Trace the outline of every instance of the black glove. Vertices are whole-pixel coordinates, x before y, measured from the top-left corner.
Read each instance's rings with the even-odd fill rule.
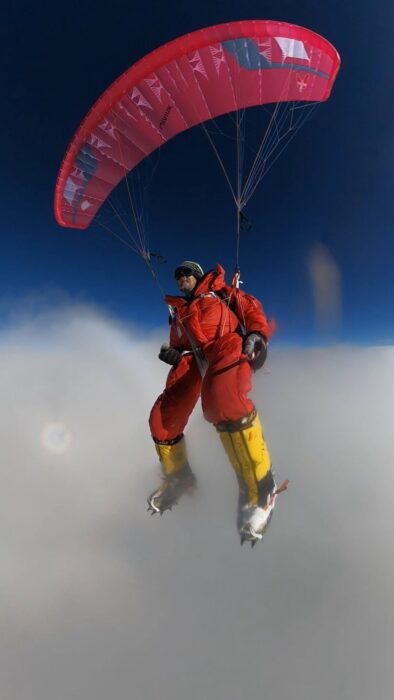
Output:
[[[245,339],[243,348],[244,352],[248,357],[248,359],[254,370],[260,369],[263,366],[267,356],[267,342],[264,336],[258,332],[250,332]]]
[[[181,353],[177,350],[167,345],[163,344],[161,347],[160,352],[158,356],[160,360],[170,365],[175,366],[180,362],[181,358]]]

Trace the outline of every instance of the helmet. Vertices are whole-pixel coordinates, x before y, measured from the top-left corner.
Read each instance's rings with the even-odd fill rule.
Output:
[[[184,269],[185,273],[190,272],[198,281],[204,276],[204,272],[202,267],[197,262],[185,260],[175,269],[174,276],[176,277],[180,276],[180,274]]]

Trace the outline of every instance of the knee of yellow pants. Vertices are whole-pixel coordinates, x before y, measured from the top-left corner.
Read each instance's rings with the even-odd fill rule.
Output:
[[[230,462],[234,469],[237,475],[244,483],[247,488],[249,504],[257,504],[258,500],[258,484],[267,474],[271,468],[271,461],[269,453],[264,437],[262,426],[259,417],[255,414],[252,420],[248,422],[248,427],[236,430],[238,426],[234,424],[233,429],[227,424],[228,430],[218,429],[219,435]]]
[[[182,469],[187,463],[187,454],[185,442],[183,435],[178,440],[169,442],[159,442],[155,441],[155,446],[161,465],[164,475],[167,476],[174,474]]]

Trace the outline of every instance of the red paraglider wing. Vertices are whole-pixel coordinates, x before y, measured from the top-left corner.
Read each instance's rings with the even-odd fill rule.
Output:
[[[270,103],[293,101],[324,101],[329,97],[340,63],[339,55],[333,46],[319,35],[298,26],[280,22],[258,20],[235,22],[211,27],[188,34],[164,45],[141,59],[115,81],[98,100],[80,126],[70,144],[60,168],[55,190],[54,208],[57,222],[65,227],[86,228],[110,193],[123,177],[147,156],[177,134],[191,127],[223,114],[247,107]]]

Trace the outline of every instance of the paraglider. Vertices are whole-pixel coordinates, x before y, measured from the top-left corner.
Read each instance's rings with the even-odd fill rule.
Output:
[[[232,193],[239,217],[261,179],[305,120],[309,108],[328,99],[340,64],[339,55],[333,46],[319,35],[304,28],[282,22],[250,20],[208,27],[171,41],[142,58],[115,81],[101,96],[82,122],[67,150],[60,168],[55,189],[54,206],[56,219],[60,225],[73,228],[87,228],[116,185],[143,160],[178,134],[199,124],[204,129],[219,159]],[[206,128],[207,122],[227,113],[236,113],[236,146],[237,168],[236,184],[231,183],[221,155],[217,150],[212,135]],[[250,107],[274,104],[274,109],[248,172],[243,172],[244,110]],[[146,257],[148,252],[141,245],[140,253]]]
[[[64,227],[84,229],[95,220],[116,186],[150,156],[181,132],[198,125],[208,139],[229,187],[236,211],[236,239],[235,274],[231,286],[225,284],[223,269],[219,266],[205,274],[198,263],[186,260],[176,269],[175,278],[183,295],[167,299],[171,315],[170,345],[161,349],[160,358],[172,366],[166,388],[156,403],[150,418],[151,431],[164,473],[164,484],[148,498],[151,512],[161,512],[172,507],[183,492],[194,488],[195,480],[187,461],[183,430],[201,391],[204,415],[214,424],[236,474],[240,488],[238,527],[242,541],[247,539],[253,543],[261,538],[271,518],[277,495],[286,487],[276,487],[259,418],[247,395],[250,389],[252,370],[263,364],[271,329],[259,301],[239,290],[239,255],[241,232],[251,227],[244,211],[260,182],[317,104],[329,98],[340,64],[338,52],[327,40],[310,30],[284,22],[249,20],[212,26],[175,39],[147,55],[122,74],[102,95],[84,119],[71,142],[61,165],[55,189],[54,209],[57,222]],[[158,283],[154,262],[160,261],[161,255],[152,252],[146,241],[143,218],[128,187],[135,226],[134,235],[121,214],[115,214],[129,237],[127,242],[142,258]],[[216,118],[230,114],[235,127],[235,178],[231,175],[215,139]],[[246,112],[253,106],[270,113],[258,146],[246,152]]]
[[[219,266],[205,274],[201,266],[193,261],[185,261],[175,269],[174,276],[182,296],[167,296],[166,301],[172,310],[170,345],[162,347],[158,358],[172,366],[163,392],[154,404],[150,417],[151,432],[160,461],[164,478],[161,485],[148,499],[150,513],[161,513],[172,508],[182,495],[194,489],[196,481],[188,461],[184,431],[190,415],[200,395],[204,417],[214,425],[237,478],[239,489],[237,521],[241,542],[247,540],[253,543],[261,539],[271,519],[278,490],[273,475],[270,457],[257,411],[249,396],[252,372],[263,367],[267,353],[267,346],[272,330],[260,303],[252,296],[225,284],[223,267]]]

